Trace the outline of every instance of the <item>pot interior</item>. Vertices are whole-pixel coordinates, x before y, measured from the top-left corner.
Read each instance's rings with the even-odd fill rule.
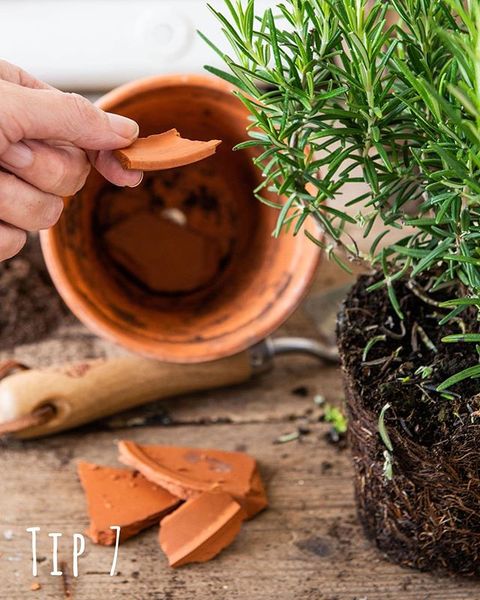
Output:
[[[234,152],[233,147],[246,138],[247,117],[244,107],[231,93],[214,86],[171,81],[170,85],[149,86],[112,104],[108,102],[101,107],[134,118],[140,124],[140,135],[145,136],[175,128],[186,138],[201,140],[220,139],[222,143],[214,156],[190,166],[147,174],[139,187],[119,189],[109,183],[96,173],[91,174],[84,189],[74,197],[67,200],[64,215],[47,243],[46,258],[57,286],[74,312],[90,326],[136,351],[168,360],[199,361],[230,354],[246,347],[269,333],[295,304],[310,275],[317,251],[287,235],[278,240],[271,238],[277,213],[256,200],[253,191],[261,179],[251,161],[252,155],[245,151]],[[287,294],[292,283],[297,292]],[[302,253],[308,260],[301,266]]]

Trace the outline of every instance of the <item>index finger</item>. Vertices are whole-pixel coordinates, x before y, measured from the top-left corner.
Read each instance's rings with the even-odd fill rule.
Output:
[[[52,89],[33,89],[0,80],[0,155],[4,153],[10,144],[25,139],[56,139],[71,143],[83,149],[106,150],[121,148],[130,145],[138,135],[138,123],[123,116],[104,112],[82,96],[77,94],[65,93]]]
[[[32,75],[16,65],[4,60],[0,59],[0,79],[25,87],[33,89],[48,89],[52,90],[57,89],[36,78]]]

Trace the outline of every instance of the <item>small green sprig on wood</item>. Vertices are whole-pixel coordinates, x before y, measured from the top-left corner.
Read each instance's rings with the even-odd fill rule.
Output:
[[[337,434],[342,435],[346,433],[348,429],[348,421],[342,410],[337,407],[333,406],[329,404],[326,404],[324,412],[324,418],[325,422],[330,423],[333,429]]]
[[[303,232],[341,266],[349,271],[348,259],[368,262],[383,271],[383,278],[375,287],[384,286],[399,317],[403,317],[393,284],[397,279],[426,277],[432,281],[431,292],[441,289],[450,299],[442,305],[448,312],[440,317],[442,325],[468,309],[480,310],[480,0],[286,0],[258,15],[254,0],[224,0],[224,12],[212,7],[232,52],[224,53],[209,42],[222,58],[227,70],[206,68],[235,85],[251,116],[250,139],[238,148],[255,147],[259,156],[254,160],[263,173],[262,183],[255,192],[258,198],[279,210],[275,235],[286,229],[296,235]],[[347,226],[356,225],[367,237],[376,223],[383,228],[364,256],[350,235]],[[352,182],[368,183],[368,191],[350,200],[348,211],[338,202],[339,193]],[[458,374],[441,383],[441,390],[480,373],[480,364]],[[401,235],[395,244],[381,244],[383,237],[395,228]],[[280,204],[265,196],[267,191],[287,200]],[[462,341],[478,341],[477,332],[467,332]],[[324,233],[310,226],[312,217]]]

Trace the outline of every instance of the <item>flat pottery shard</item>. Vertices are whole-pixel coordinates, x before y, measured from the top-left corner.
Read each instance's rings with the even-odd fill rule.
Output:
[[[149,171],[162,170],[183,166],[200,161],[214,154],[221,140],[197,141],[182,138],[176,129],[172,129],[166,132],[144,138],[138,138],[132,145],[127,148],[115,150],[114,154],[125,169]]]
[[[231,544],[240,531],[244,513],[241,507],[229,494],[222,492],[205,492],[189,500],[161,522],[159,536],[159,543],[168,558],[170,566],[177,567],[194,562],[204,562],[210,560],[226,547]]]
[[[116,531],[109,528],[115,524],[121,527],[120,541],[124,541],[141,531],[157,523],[180,503],[180,499],[146,479],[140,474],[129,470],[105,467],[85,462],[79,462],[77,468],[81,483],[86,495],[90,520],[90,525],[86,532],[93,542],[103,545],[114,545],[116,537]]]
[[[169,293],[190,292],[205,285],[216,276],[221,258],[220,249],[216,244],[199,233],[147,211],[142,211],[116,224],[109,229],[104,237],[110,254],[117,264],[130,273],[135,275],[136,279],[155,293]],[[188,263],[179,248],[190,256]]]
[[[244,509],[247,514],[247,518],[250,518],[263,510],[268,506],[268,502],[265,490],[258,468],[256,468],[252,476],[250,489],[245,498]]]
[[[130,441],[120,441],[119,446],[119,458],[121,462],[136,469],[151,481],[165,488],[174,495],[184,499],[195,497],[203,492],[216,491],[228,492],[242,507],[249,519],[266,507],[268,502],[255,460],[247,454],[239,452],[230,452],[218,450],[152,445],[139,445]]]

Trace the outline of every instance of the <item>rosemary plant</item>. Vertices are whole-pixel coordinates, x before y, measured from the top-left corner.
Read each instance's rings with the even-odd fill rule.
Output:
[[[232,50],[227,55],[207,41],[222,57],[228,70],[207,69],[237,86],[239,96],[251,114],[250,139],[238,147],[257,147],[256,163],[265,176],[256,193],[260,200],[273,204],[263,196],[266,189],[287,200],[273,206],[280,210],[275,235],[285,228],[297,236],[301,231],[325,249],[329,256],[348,271],[348,260],[368,262],[382,270],[384,276],[372,288],[384,286],[400,319],[403,315],[392,283],[406,276],[414,287],[417,277],[431,280],[430,292],[441,289],[448,299],[442,305],[441,325],[467,309],[480,311],[480,0],[284,0],[274,9],[257,15],[254,0],[224,0],[225,10],[212,9]],[[362,253],[346,229],[348,223],[361,227],[366,238],[376,222],[384,225],[367,253]],[[338,194],[348,182],[367,182],[369,191],[351,200],[348,212],[337,202]],[[467,377],[480,377],[480,363],[447,379],[436,388],[443,391]],[[443,341],[480,343],[479,332],[462,332],[448,336]],[[381,238],[394,229],[400,230],[400,241],[385,245]],[[307,228],[310,216],[318,222],[324,234],[321,239]]]

